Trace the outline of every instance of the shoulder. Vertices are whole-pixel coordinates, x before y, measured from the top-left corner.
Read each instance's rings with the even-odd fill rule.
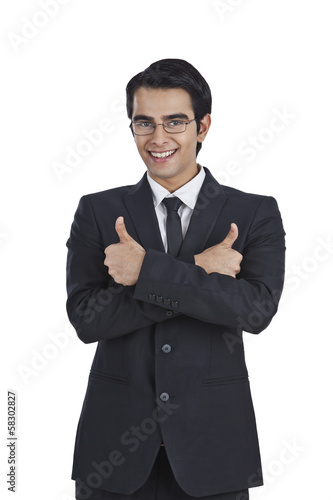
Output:
[[[230,202],[234,202],[249,207],[258,207],[262,205],[267,206],[272,206],[277,205],[277,201],[274,197],[270,195],[266,195],[255,193],[248,192],[240,190],[226,186],[221,186],[226,196]]]
[[[226,194],[227,200],[231,207],[233,207],[234,211],[243,217],[246,217],[253,220],[257,218],[259,219],[266,218],[274,218],[281,219],[281,215],[277,201],[273,196],[242,191],[237,189],[225,186],[221,186]]]
[[[96,192],[85,194],[81,197],[84,198],[88,198],[90,201],[107,200],[111,198],[126,195],[129,190],[133,188],[134,185],[124,185],[126,186],[122,186],[108,189]]]
[[[122,205],[124,197],[133,187],[133,185],[125,185],[127,186],[122,186],[82,195],[79,201],[79,205],[85,207],[94,211],[101,211],[110,210],[113,208],[119,207],[119,204]]]
[[[249,207],[252,206],[257,206],[266,201],[272,200],[276,201],[272,196],[264,194],[255,193],[244,191],[225,185],[219,183],[218,181],[205,166],[206,174],[206,183],[203,184],[203,187],[209,197],[209,191],[211,191],[211,197],[218,193],[220,194],[231,203],[234,202],[237,204],[244,204]]]

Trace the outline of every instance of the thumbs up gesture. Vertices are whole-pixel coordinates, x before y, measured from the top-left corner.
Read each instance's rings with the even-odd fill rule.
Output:
[[[195,264],[201,267],[209,274],[213,272],[217,272],[221,274],[229,275],[235,278],[240,271],[240,264],[243,258],[243,256],[237,251],[232,248],[232,246],[238,237],[238,228],[236,224],[232,223],[228,234],[222,242],[208,248],[201,253],[194,256]]]
[[[136,284],[141,268],[144,257],[146,252],[143,247],[136,242],[128,233],[126,229],[123,217],[119,216],[116,221],[115,228],[119,238],[119,243],[109,245],[104,251],[106,256],[104,263],[108,268],[108,273],[113,277],[116,282],[125,286],[130,286]]]

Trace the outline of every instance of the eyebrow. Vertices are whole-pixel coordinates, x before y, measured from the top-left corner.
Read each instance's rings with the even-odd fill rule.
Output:
[[[189,120],[189,116],[183,113],[176,113],[174,114],[169,115],[165,115],[161,118],[165,121],[167,120],[178,119],[182,119]],[[154,121],[154,118],[146,115],[138,115],[134,116],[132,121],[134,122],[137,121]]]

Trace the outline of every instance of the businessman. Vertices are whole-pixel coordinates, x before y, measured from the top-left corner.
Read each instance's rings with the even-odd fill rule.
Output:
[[[277,310],[284,279],[285,234],[278,206],[273,197],[247,193],[219,184],[208,169],[197,162],[197,157],[211,124],[211,93],[207,82],[191,64],[181,59],[166,59],[156,62],[130,80],[127,86],[127,107],[131,133],[147,171],[138,183],[83,196],[79,202],[67,244],[67,313],[83,343],[98,342],[91,368],[76,437],[72,478],[76,482],[76,499],[105,500],[180,500],[194,498],[214,500],[248,500],[250,488],[263,484],[257,432],[241,332],[260,333],[268,326]]]

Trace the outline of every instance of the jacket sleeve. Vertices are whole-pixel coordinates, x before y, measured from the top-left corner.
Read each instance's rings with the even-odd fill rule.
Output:
[[[171,307],[164,302],[169,300],[172,309],[202,321],[252,333],[259,333],[266,328],[276,313],[284,282],[285,248],[284,231],[280,213],[275,198],[265,196],[258,205],[248,230],[242,254],[241,271],[236,278],[215,272],[208,275],[204,269],[192,263],[182,261],[170,255],[154,250],[147,250],[133,296],[145,302],[157,303],[161,307]]]
[[[66,306],[68,316],[80,339],[85,343],[89,343],[104,339],[109,339],[130,333],[136,330],[170,318],[181,313],[166,311],[155,304],[139,301],[133,297],[135,286],[124,286],[116,283],[108,273],[108,269],[104,264],[105,256],[103,242],[88,195],[84,195],[80,200],[66,245],[68,249],[66,272],[67,301]]]

